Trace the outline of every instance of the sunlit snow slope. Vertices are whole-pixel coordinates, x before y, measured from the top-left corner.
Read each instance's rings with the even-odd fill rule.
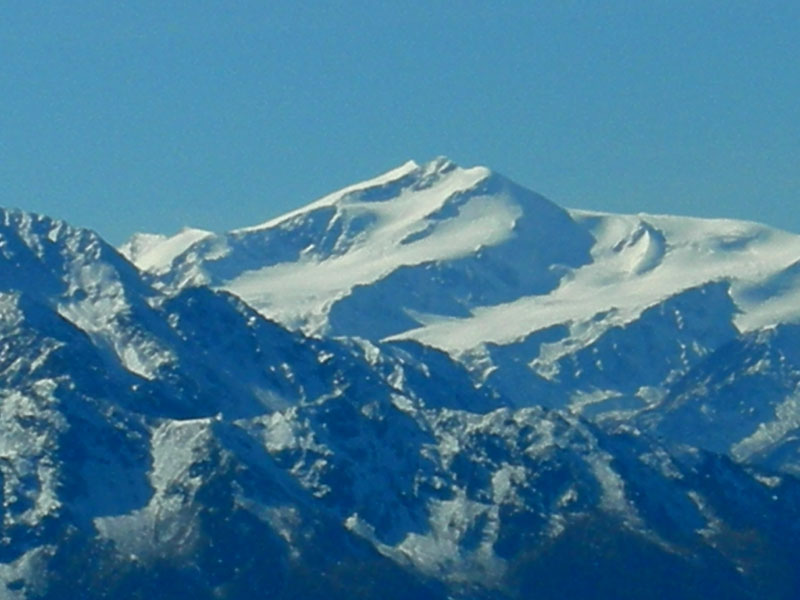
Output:
[[[540,403],[583,409],[613,399],[612,408],[639,408],[659,397],[664,383],[680,377],[710,351],[741,333],[800,319],[800,236],[748,222],[645,215],[618,215],[565,210],[483,167],[464,169],[443,158],[418,167],[413,161],[374,179],[347,188],[262,225],[223,234],[186,230],[171,238],[135,237],[123,250],[138,265],[153,275],[157,285],[168,291],[202,283],[233,292],[264,315],[311,334],[357,336],[374,341],[412,339],[446,351],[469,366],[478,381],[490,379],[505,392],[520,386],[535,390]],[[648,350],[660,354],[660,362],[643,359]],[[620,352],[621,330],[628,349]]]
[[[356,334],[371,338],[402,333],[426,323],[452,317],[469,317],[474,309],[553,290],[564,273],[590,260],[591,236],[562,209],[482,167],[463,169],[441,158],[423,166],[410,163],[370,181],[346,188],[285,216],[251,228],[215,235],[186,230],[171,239],[145,245],[132,241],[124,250],[139,266],[160,277],[164,285],[172,287],[203,283],[232,291],[267,316],[310,332]],[[380,316],[367,309],[380,304]]]
[[[644,215],[617,215],[566,210],[482,167],[464,169],[442,158],[421,166],[411,162],[374,179],[347,188],[262,225],[220,234],[187,229],[168,239],[134,238],[124,249],[137,265],[159,277],[164,286],[176,287],[204,282],[233,292],[267,316],[305,331],[360,335],[374,339],[388,336],[412,338],[456,353],[488,343],[506,344],[555,325],[569,325],[574,340],[588,340],[610,325],[634,321],[646,309],[687,290],[714,282],[726,282],[736,307],[735,325],[742,332],[800,318],[800,236],[747,222]]]

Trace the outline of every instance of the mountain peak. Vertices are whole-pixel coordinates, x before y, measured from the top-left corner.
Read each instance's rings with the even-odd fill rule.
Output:
[[[730,281],[740,330],[800,319],[795,298],[800,297],[800,282],[792,270],[775,285],[769,277],[783,273],[800,256],[800,237],[741,222],[692,219],[682,217],[630,216],[568,211],[482,166],[465,168],[442,156],[423,163],[410,161],[373,178],[343,188],[308,205],[260,225],[223,234],[179,235],[155,244],[146,256],[134,257],[135,263],[172,289],[203,283],[233,292],[269,318],[310,333],[333,332],[376,340],[401,336],[452,352],[467,352],[485,343],[509,344],[536,331],[586,321],[587,340],[603,328],[591,321],[597,314],[605,325],[636,320],[643,311],[685,291],[718,280]],[[783,290],[771,303],[758,300],[763,294],[772,297],[776,288]],[[361,317],[362,313],[378,315],[373,321]]]
[[[379,175],[345,187],[324,196],[306,205],[257,225],[233,230],[232,234],[242,234],[269,229],[284,224],[304,215],[323,209],[340,206],[344,203],[382,202],[399,198],[406,190],[417,191],[432,187],[450,177],[462,175],[451,180],[453,190],[443,190],[442,193],[453,193],[459,189],[466,189],[473,186],[490,175],[491,171],[484,167],[475,167],[464,169],[446,157],[441,156],[421,165],[412,159]]]
[[[383,173],[377,176],[344,188],[343,190],[360,189],[378,186],[405,178],[410,175],[414,176],[424,177],[437,174],[442,175],[450,172],[461,167],[451,159],[443,155],[439,155],[431,160],[421,163],[411,159],[402,164]]]
[[[158,266],[144,255],[134,259],[138,266],[157,275],[172,273],[170,286],[204,283],[230,290],[265,314],[284,323],[311,331],[329,326],[328,316],[332,306],[345,298],[360,294],[363,288],[380,281],[411,277],[402,287],[419,295],[397,319],[387,319],[379,329],[381,336],[395,334],[427,320],[426,313],[458,317],[481,299],[491,303],[514,299],[517,292],[541,292],[555,284],[558,277],[550,269],[552,263],[576,266],[588,259],[589,235],[573,223],[565,210],[481,166],[465,168],[442,156],[420,165],[412,160],[383,174],[339,190],[294,211],[261,224],[220,235],[202,237],[185,246],[185,236],[157,243],[147,254],[159,256]],[[473,278],[485,279],[488,287],[476,296],[467,290],[475,283],[449,281],[438,269],[456,269],[463,262]],[[506,281],[497,278],[494,261],[505,264],[508,252],[531,259],[511,268]],[[445,300],[420,300],[438,289]]]
[[[445,156],[440,155],[422,166],[423,173],[446,173],[459,167],[456,163]]]

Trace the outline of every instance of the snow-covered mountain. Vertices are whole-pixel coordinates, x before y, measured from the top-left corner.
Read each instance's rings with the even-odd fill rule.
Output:
[[[800,351],[797,335],[800,237],[751,223],[669,217],[608,215],[565,210],[483,167],[465,169],[439,158],[422,166],[411,163],[261,225],[223,234],[188,229],[171,238],[140,233],[118,252],[93,233],[20,211],[0,210],[0,488],[2,492],[0,599],[55,598],[662,598],[796,598],[800,592],[800,488],[798,459]]]
[[[659,403],[671,386],[714,351],[742,335],[800,321],[800,236],[753,223],[646,215],[634,216],[568,211],[482,167],[464,169],[443,158],[424,165],[409,163],[374,179],[341,190],[285,216],[253,227],[222,234],[186,230],[169,239],[137,236],[122,249],[167,294],[194,284],[230,291],[268,318],[311,335],[359,337],[374,342],[412,340],[443,350],[468,368],[475,382],[498,391],[513,406],[546,405],[596,417],[629,414]]]

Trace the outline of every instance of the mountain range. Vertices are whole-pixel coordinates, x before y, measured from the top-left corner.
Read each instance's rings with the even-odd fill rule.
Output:
[[[641,598],[797,598],[800,594],[800,248],[800,236],[749,222],[568,210],[484,167],[463,168],[442,157],[422,165],[411,162],[259,225],[224,233],[186,229],[171,237],[139,233],[117,250],[93,232],[23,211],[0,208],[0,482],[2,493],[0,599],[77,598],[403,598],[458,599]]]

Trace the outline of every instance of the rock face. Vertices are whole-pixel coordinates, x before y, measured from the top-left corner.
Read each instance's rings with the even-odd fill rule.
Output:
[[[798,341],[800,237],[749,223],[570,212],[484,168],[464,169],[439,158],[422,166],[411,163],[259,226],[223,234],[186,229],[174,237],[137,235],[118,252],[93,233],[19,211],[0,210],[0,482],[2,493],[0,598],[465,598],[796,598],[800,593],[800,454],[800,346]]]

